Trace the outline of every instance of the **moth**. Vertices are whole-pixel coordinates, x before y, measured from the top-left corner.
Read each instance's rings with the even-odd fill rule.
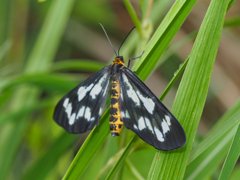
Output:
[[[112,64],[105,67],[88,78],[77,86],[62,98],[55,107],[53,119],[69,133],[83,133],[92,129],[99,124],[99,120],[101,117],[108,95],[111,95],[110,110],[110,118],[109,123],[112,136],[119,136],[123,126],[131,130],[135,133],[144,141],[157,149],[166,151],[179,148],[185,145],[186,137],[184,130],[178,121],[174,116],[153,93],[134,72],[129,69],[130,61],[137,58],[130,59],[127,68],[124,64],[124,57],[119,55],[119,51],[123,43],[120,46],[117,54],[103,26],[100,24],[116,55],[116,57]],[[125,40],[133,29],[128,34],[124,40]]]

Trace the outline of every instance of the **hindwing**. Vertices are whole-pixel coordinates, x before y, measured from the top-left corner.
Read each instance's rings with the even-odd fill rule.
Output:
[[[111,67],[107,66],[101,70],[96,73],[80,84],[62,98],[57,105],[54,112],[53,119],[61,126],[70,133],[82,133],[92,129],[99,123],[99,120],[103,112],[103,108],[110,90],[111,83],[110,82],[110,77]]]
[[[121,116],[125,126],[130,129],[134,132],[142,139],[157,149],[162,150],[170,150],[182,147],[186,141],[186,136],[184,131],[181,125],[173,115],[163,104],[152,92],[136,75],[136,74],[126,67],[122,67],[120,70],[121,98],[120,102],[121,110]]]

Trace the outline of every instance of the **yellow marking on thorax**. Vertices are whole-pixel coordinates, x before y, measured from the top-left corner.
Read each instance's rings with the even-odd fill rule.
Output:
[[[116,93],[111,93],[111,103],[110,108],[116,109],[115,114],[111,114],[111,109],[110,112],[110,120],[113,119],[115,120],[109,122],[111,128],[111,125],[113,128],[111,130],[112,133],[115,132],[119,134],[121,131],[123,126],[123,122],[121,120],[121,114],[119,101],[120,95],[120,84],[118,80],[114,80],[114,78],[113,78],[111,91],[113,92],[113,91]],[[118,101],[114,103],[115,104],[112,104],[113,100],[114,99]],[[120,124],[120,128],[119,126]]]
[[[111,65],[111,66],[115,64],[120,64],[124,66],[126,65],[117,57],[116,57],[112,64]]]

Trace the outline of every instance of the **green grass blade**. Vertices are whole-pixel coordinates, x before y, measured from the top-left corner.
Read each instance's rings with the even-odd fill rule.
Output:
[[[140,36],[141,38],[142,34],[141,24],[134,9],[129,0],[123,0],[124,5],[125,3],[126,9],[127,9],[129,14],[131,17],[131,18],[133,21]]]
[[[103,179],[104,176],[107,177],[105,176],[106,172],[110,172],[109,171],[114,165],[117,161],[117,157],[118,158],[122,155],[123,151],[123,148],[122,150],[118,150],[116,149],[115,153],[113,153],[109,151],[106,153],[111,153],[111,156],[108,156],[108,158],[106,162],[105,159],[103,161],[105,162],[102,162],[102,167],[98,174],[95,178],[97,180]],[[114,141],[116,140],[112,138],[109,138],[108,142],[109,140]],[[105,152],[106,147],[104,150]],[[117,142],[113,142],[115,143]],[[108,148],[107,150],[109,150]]]
[[[63,179],[67,180],[72,179],[79,179],[82,174],[89,164],[98,150],[102,145],[106,139],[110,132],[106,130],[109,129],[109,125],[108,121],[109,117],[109,108],[104,114],[101,119],[99,125],[94,128],[87,138],[75,157],[73,161],[67,171]]]
[[[168,48],[161,57],[159,61],[157,62],[156,66],[155,66],[153,71],[154,71],[160,67],[164,62],[170,58],[171,58],[172,55],[176,55],[178,50],[190,42],[194,41],[196,37],[198,31],[193,31],[193,32],[187,35],[177,42],[174,43],[169,46]]]
[[[236,17],[229,18],[225,20],[224,25],[224,27],[233,28],[239,27],[240,25],[240,16],[236,16]]]
[[[3,44],[0,44],[0,63],[2,61],[4,57],[10,49],[12,46],[12,44],[10,40],[6,40]],[[3,73],[0,74],[1,76],[2,74]]]
[[[76,81],[81,82],[81,78],[78,78],[78,80],[75,78],[71,76],[67,75],[42,73],[38,73],[34,74],[23,74],[19,76],[12,78],[4,78],[0,83],[0,90],[3,90],[7,88],[19,86],[18,85],[26,84],[33,85],[41,89],[47,90],[50,91],[58,91],[64,93],[66,93],[77,85],[79,83],[73,82]]]
[[[67,20],[69,16],[71,10],[73,6],[74,0],[69,0],[67,1],[63,0],[56,0],[52,2],[52,3],[47,16],[39,37],[26,63],[26,67],[24,69],[24,73],[34,72],[47,71],[49,62],[52,61],[56,51],[59,43]],[[0,167],[1,171],[0,175],[0,179],[6,179],[7,174],[11,170],[10,166],[13,161],[20,143],[21,142],[27,127],[28,123],[28,117],[22,117],[15,123],[9,124],[4,126],[4,131],[1,132],[1,136],[4,136],[4,140],[0,142],[1,149],[0,150]],[[25,105],[30,105],[34,102],[36,97],[38,93],[36,89],[23,87],[18,89],[18,90],[13,97],[14,103],[12,106],[12,110],[18,109],[22,107],[24,102]]]
[[[229,148],[232,139],[236,131],[237,126],[240,121],[240,109],[239,111],[240,104],[239,100],[231,109],[226,112],[220,120],[218,124],[213,128],[205,139],[193,149],[189,158],[188,165],[185,174],[185,179],[203,179],[212,174],[223,160]]]
[[[54,71],[62,71],[77,70],[81,70],[90,72],[94,72],[98,71],[104,67],[105,65],[102,63],[91,60],[78,60],[74,59],[76,60],[66,60],[57,62],[53,64],[51,69]]]
[[[10,1],[1,1],[0,4],[0,10],[1,14],[0,19],[0,46],[2,46],[7,39],[6,38],[8,35],[9,31],[8,27],[9,29],[10,20],[9,22],[10,14],[11,11],[9,11],[11,6],[12,2]],[[6,11],[7,9],[8,11]]]
[[[188,157],[192,148],[193,141],[197,130],[198,125],[203,109],[208,90],[211,75],[217,52],[222,31],[225,14],[227,9],[228,1],[226,0],[220,3],[216,0],[212,0],[202,24],[190,56],[189,61],[184,74],[171,112],[176,116],[183,126],[187,137],[187,143],[183,148],[168,152],[157,152],[153,162],[154,165],[150,171],[148,179],[183,179]]]
[[[227,10],[229,10],[233,4],[234,4],[236,0],[230,0],[228,6]]]
[[[217,130],[217,128],[218,130],[220,126],[224,126],[221,124],[223,124],[228,121],[229,121],[228,119],[232,116],[234,115],[232,114],[238,113],[238,112],[240,108],[240,98],[234,103],[235,104],[231,106],[225,114],[224,112],[224,114],[213,127],[212,129],[211,127],[211,129],[206,136],[206,137],[210,135],[208,134],[212,134],[212,132]]]
[[[70,0],[66,1],[62,0],[56,0],[54,1],[53,1],[48,13],[48,15],[44,23],[35,45],[29,57],[28,63],[27,63],[25,68],[25,72],[30,73],[28,72],[44,71],[48,69],[49,69],[49,65],[52,60],[53,59],[58,47],[69,16],[73,6],[74,2],[74,0]]]
[[[8,112],[7,113],[2,115],[0,118],[0,126],[11,121],[18,120],[20,119],[18,118],[29,114],[36,110],[40,110],[47,107],[51,107],[55,104],[52,103],[54,103],[53,99],[51,99],[49,100],[40,102],[40,103],[38,102],[33,105],[29,106],[24,106],[20,109],[14,111]]]
[[[193,149],[190,155],[188,162],[188,166],[190,166],[191,162],[193,161],[205,151],[214,143],[217,141],[221,141],[218,139],[222,139],[235,127],[236,127],[239,122],[240,112],[240,101],[238,101],[231,109],[227,111],[219,121],[210,131],[207,135],[205,139]]]
[[[133,137],[127,146],[124,150],[122,154],[119,158],[118,160],[108,175],[106,179],[109,180],[114,179],[114,177],[117,172],[122,165],[122,164],[128,155],[132,148],[138,138],[138,136],[134,135]]]
[[[229,179],[229,178],[234,167],[239,157],[240,153],[240,148],[239,150],[240,144],[240,126],[238,123],[238,128],[234,138],[230,149],[223,166],[222,170],[220,174],[219,180],[224,180]]]
[[[46,179],[47,176],[50,171],[54,168],[58,161],[61,157],[66,151],[76,138],[78,136],[63,132],[55,141],[49,149],[39,158],[23,176],[22,180],[41,180]]]
[[[140,0],[139,2],[139,6],[141,13],[141,19],[143,22],[146,18],[146,21],[149,17],[149,15],[151,11],[151,7],[153,3],[153,1],[151,0]]]
[[[236,166],[233,171],[229,179],[230,180],[238,180],[240,176],[240,165],[236,165]]]
[[[168,46],[172,39],[175,35],[192,9],[196,2],[196,0],[177,0],[173,5],[156,31],[147,45],[144,53],[141,59],[136,62],[133,68],[142,80],[146,80],[147,77],[154,67]],[[146,61],[142,61],[145,60],[146,58]]]
[[[150,18],[153,22],[154,25],[155,23],[155,25],[160,22],[160,19],[161,21],[173,3],[173,0],[168,0],[170,1],[154,1],[152,8],[151,15],[150,13]]]
[[[200,180],[209,178],[222,162],[227,153],[233,137],[236,131],[236,128],[233,129],[224,134],[224,136],[213,143],[212,143],[210,147],[209,147],[193,161],[189,164],[188,165],[185,173],[184,180]]]
[[[0,151],[0,169],[1,167],[0,179],[6,179],[6,178],[8,174],[11,169],[11,165],[13,160],[14,160],[15,154],[17,150],[18,146],[22,139],[23,133],[26,129],[27,123],[26,121],[22,121],[21,123],[18,123],[18,127],[16,128],[12,125],[4,126],[4,128],[1,132],[0,143],[1,146]]]
[[[170,90],[176,81],[183,72],[186,67],[189,60],[189,58],[187,58],[184,63],[180,65],[179,69],[177,71],[174,75],[174,76],[171,80],[168,85],[165,89],[161,95],[159,99],[162,101]]]
[[[128,168],[132,173],[136,179],[140,180],[144,180],[146,178],[142,177],[142,175],[140,173],[128,159],[126,162],[126,164]]]

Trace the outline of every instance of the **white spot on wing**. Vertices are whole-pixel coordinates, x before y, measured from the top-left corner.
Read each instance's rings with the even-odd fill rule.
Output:
[[[101,78],[100,79],[95,85],[91,91],[90,94],[90,95],[94,100],[96,98],[96,94],[97,95],[101,92],[102,88],[101,83],[102,85],[102,83],[106,78],[107,74],[106,74]]]
[[[126,112],[126,118],[130,118],[130,116],[127,110]]]
[[[136,93],[131,85],[128,80],[125,74],[123,74],[123,79],[129,88],[130,89],[126,89],[127,93],[130,99],[131,98],[136,104],[136,105],[140,106],[140,102],[138,97],[137,97]]]
[[[171,126],[171,124],[170,117],[167,115],[165,115],[165,119],[168,125]]]
[[[153,132],[154,134],[152,126],[149,119],[147,118],[145,118],[145,121],[147,126],[150,131],[151,129],[152,134]]]
[[[95,119],[95,117],[92,117],[91,119],[91,112],[89,107],[84,108],[86,107],[84,106],[82,106],[79,111],[77,117],[77,118],[82,117],[83,117],[84,114],[84,119],[85,117],[87,121],[94,121]]]
[[[69,122],[67,122],[71,125],[74,124],[75,120],[76,113],[71,114],[72,112],[72,103],[69,103],[69,98],[66,98],[64,101],[63,106],[65,109],[65,113],[66,111],[67,115]]]
[[[70,119],[72,110],[72,104],[70,102],[67,106],[66,110],[64,111],[67,113],[68,119]]]
[[[146,128],[145,123],[143,117],[141,117],[138,121],[138,126],[139,130],[144,130],[142,129]]]
[[[87,107],[85,111],[84,117],[89,121],[92,121],[90,120],[91,116],[91,112],[89,107]]]
[[[164,136],[168,131],[170,131],[169,127],[166,121],[164,119],[161,124],[163,131]]]
[[[78,92],[78,101],[80,101],[84,98],[86,94],[93,86],[93,84],[92,84],[87,87],[83,86],[79,88],[77,94]]]
[[[121,115],[123,118],[126,117],[124,111],[121,111]]]
[[[134,129],[138,129],[136,125],[135,124],[133,125]]]
[[[102,108],[100,108],[99,111],[99,116],[103,115],[102,114]]]
[[[73,113],[71,116],[70,121],[69,119],[69,123],[70,125],[74,124],[75,120],[76,113]]]
[[[159,129],[158,130],[155,126],[154,129],[154,130],[158,140],[162,142],[164,141],[163,135],[162,134]]]
[[[121,90],[120,92],[120,97],[123,102],[123,95]]]
[[[79,111],[77,117],[78,118],[83,116],[85,108],[85,106],[82,106]]]
[[[67,108],[69,102],[69,98],[67,98],[64,100],[63,107]]]
[[[140,99],[149,113],[153,114],[153,111],[155,107],[155,104],[151,98],[144,97],[138,90],[137,93]]]
[[[121,116],[124,118],[130,118],[128,111],[126,109],[125,113],[124,111],[121,111]]]
[[[95,117],[93,117],[89,120],[92,121],[96,120],[95,119]]]
[[[103,94],[104,97],[108,89],[109,79],[106,85],[107,86],[103,88],[105,88],[105,90]]]

